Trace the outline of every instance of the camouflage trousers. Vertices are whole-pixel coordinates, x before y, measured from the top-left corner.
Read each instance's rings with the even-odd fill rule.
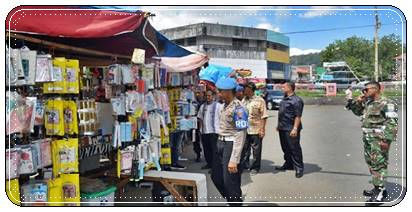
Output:
[[[390,141],[383,139],[367,133],[363,133],[364,151],[364,156],[370,172],[372,176],[372,184],[375,186],[384,187],[388,170],[388,153],[389,149],[381,149],[381,142],[387,142],[390,146]]]

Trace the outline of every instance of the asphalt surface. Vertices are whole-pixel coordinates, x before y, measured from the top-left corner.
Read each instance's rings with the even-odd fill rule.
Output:
[[[266,136],[263,141],[262,164],[260,172],[253,176],[246,170],[242,175],[242,188],[245,205],[256,206],[281,206],[294,205],[305,206],[320,205],[341,206],[345,205],[352,206],[362,206],[367,199],[362,194],[363,189],[369,189],[373,186],[368,182],[371,178],[366,164],[363,157],[363,147],[361,138],[360,119],[344,109],[343,106],[325,106],[305,105],[302,121],[304,126],[301,135],[301,143],[305,168],[304,177],[297,179],[294,171],[279,172],[275,170],[275,166],[283,165],[283,155],[280,145],[279,137],[275,128],[277,124],[277,111],[270,111],[270,117],[267,123]],[[399,133],[398,140],[391,145],[390,154],[388,182],[386,186],[389,193],[385,205],[393,205],[401,201],[406,189],[406,166],[405,162],[406,156],[406,135],[402,129],[402,117],[399,121]],[[187,167],[186,172],[204,173],[207,177],[209,205],[224,206],[225,202],[214,186],[207,171],[199,168],[206,164],[202,162],[198,163],[194,162],[195,155],[190,145],[183,150],[183,156],[190,160],[180,162]],[[137,191],[130,191],[130,195],[137,195]],[[399,116],[403,115],[401,110]],[[402,141],[402,132],[404,137]]]

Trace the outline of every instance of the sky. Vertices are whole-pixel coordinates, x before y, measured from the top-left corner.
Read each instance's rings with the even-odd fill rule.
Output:
[[[152,25],[158,30],[202,22],[234,25],[241,26],[262,28],[284,33],[290,38],[290,55],[297,55],[322,51],[327,45],[337,40],[341,40],[353,36],[361,37],[372,40],[374,36],[374,26],[360,27],[358,26],[374,25],[375,21],[374,11],[374,7],[365,7],[361,6],[351,7],[335,7],[327,6],[319,7],[311,6],[294,7],[234,6],[230,7],[190,6],[173,6],[163,7],[158,6],[154,7],[137,7],[138,9],[156,14],[151,20]],[[401,11],[393,7],[378,7],[378,13],[382,25],[378,36],[382,36],[394,33],[402,37],[406,40],[406,32],[404,27],[404,35],[402,36],[402,22],[405,23],[405,19]],[[332,31],[294,33],[295,32],[328,29],[337,29]],[[360,28],[340,29],[348,27],[358,27]]]

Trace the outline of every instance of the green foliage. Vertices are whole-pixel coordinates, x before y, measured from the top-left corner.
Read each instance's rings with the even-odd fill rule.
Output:
[[[372,79],[374,75],[374,45],[373,41],[354,36],[343,40],[337,40],[325,48],[320,54],[320,58],[321,62],[346,61],[351,68],[359,77]],[[380,80],[387,80],[395,70],[395,63],[394,58],[401,54],[401,41],[400,37],[394,34],[390,34],[382,37],[379,41],[379,45],[378,48],[379,54]]]

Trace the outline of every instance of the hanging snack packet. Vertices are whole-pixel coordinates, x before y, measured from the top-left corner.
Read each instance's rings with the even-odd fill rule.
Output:
[[[66,62],[66,73],[65,78],[66,82],[65,87],[66,85],[66,89],[65,89],[67,93],[71,93],[78,94],[79,92],[79,74],[80,70],[79,65],[79,60],[69,59],[67,59]]]
[[[53,68],[51,76],[51,81],[53,82],[48,82],[43,84],[43,92],[46,93],[66,93],[66,80],[65,82],[66,76],[66,60],[67,59],[59,57],[61,58],[55,58],[53,61]]]
[[[48,54],[46,55],[37,55],[36,62],[36,67],[35,82],[50,82],[51,80],[51,74],[53,70],[52,56]]]
[[[78,134],[78,130],[77,111],[77,106],[75,102],[73,101],[64,101],[64,123],[65,133],[70,135],[77,134]]]
[[[70,138],[72,139],[64,140],[57,140],[52,142],[53,165],[53,176],[56,177],[60,175],[60,174],[67,173],[78,172],[78,139],[76,138]]]
[[[63,193],[62,191],[63,196],[64,206],[80,206],[80,185],[79,174],[62,174],[60,178],[62,179],[62,187]]]
[[[65,131],[64,130],[64,118],[63,120],[64,114],[63,110],[64,102],[65,101],[59,100],[50,100],[46,102],[45,111],[45,122],[46,134],[49,135],[56,135],[63,136]]]
[[[35,107],[34,124],[35,126],[39,126],[44,125],[44,114],[45,106],[43,101],[37,99]]]

